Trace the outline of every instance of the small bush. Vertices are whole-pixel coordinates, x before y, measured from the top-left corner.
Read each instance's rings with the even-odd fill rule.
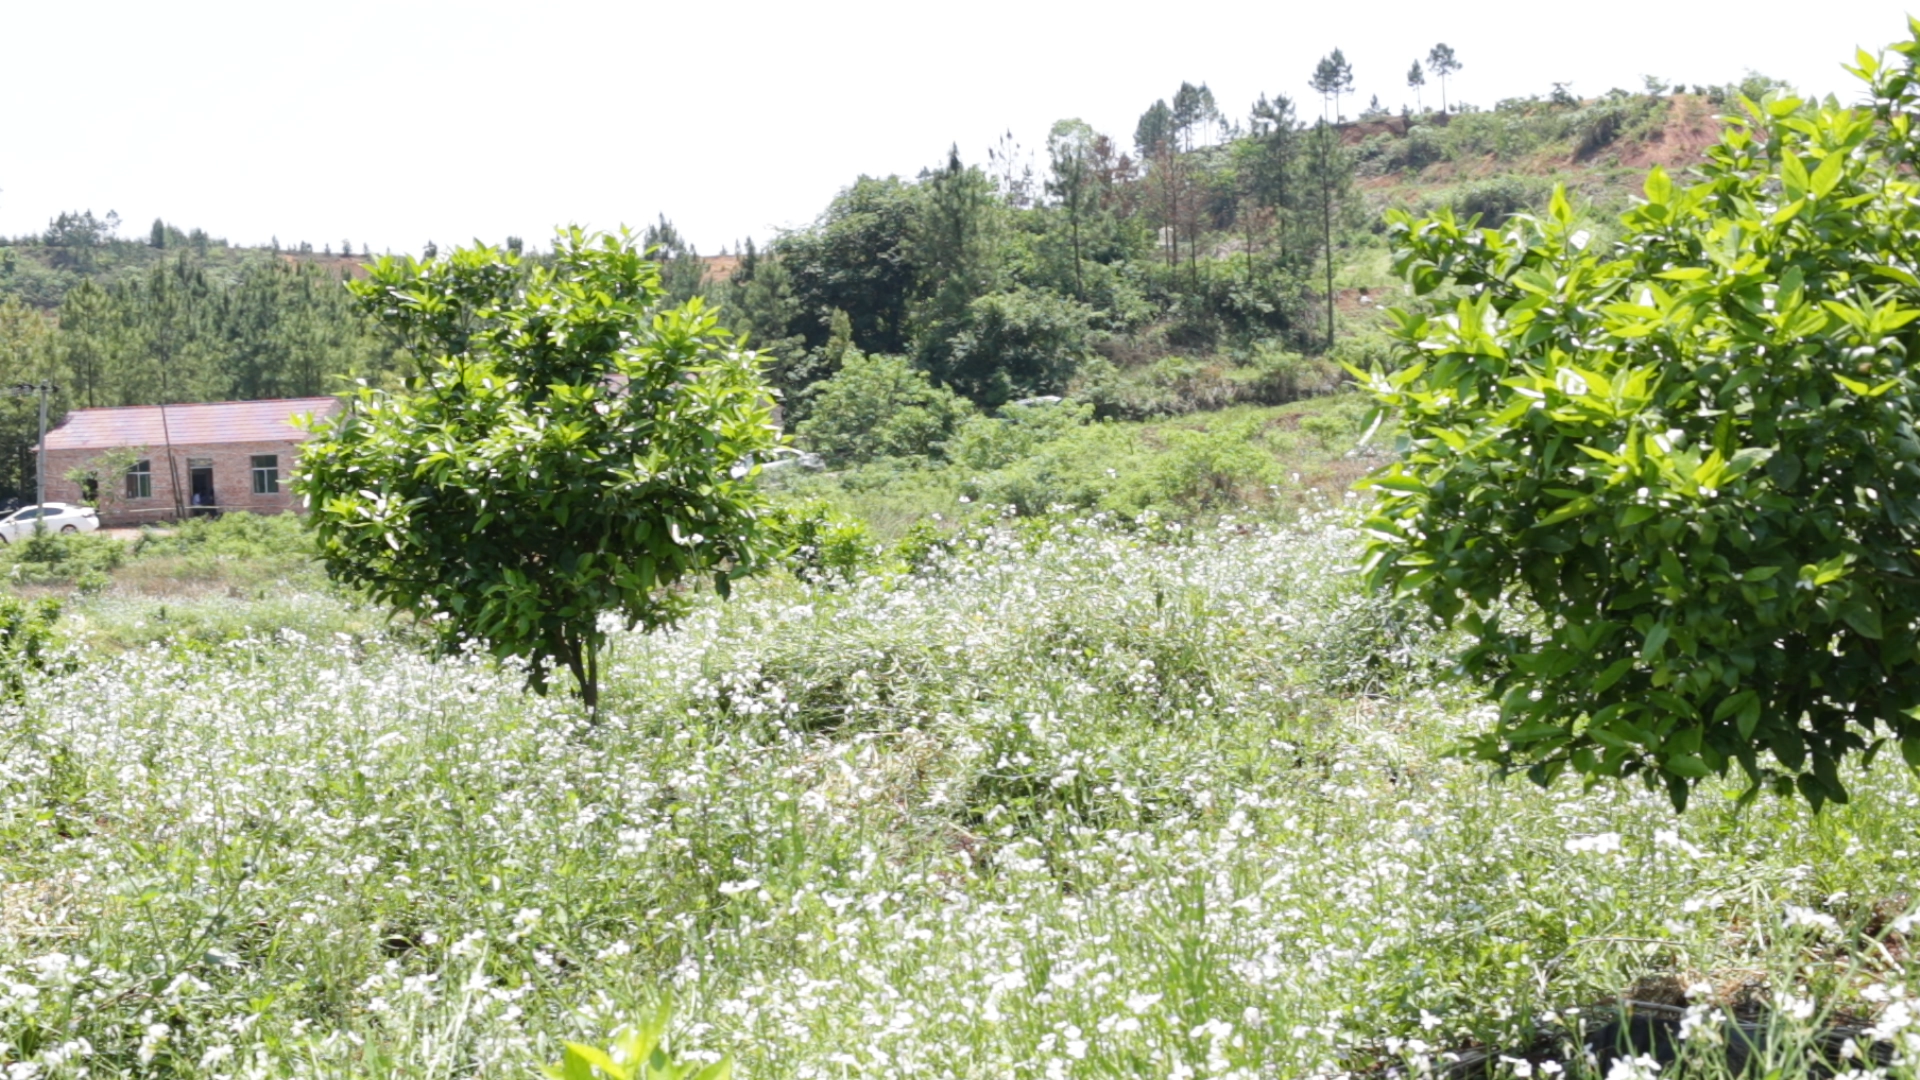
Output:
[[[1265,501],[1270,488],[1282,481],[1282,470],[1270,451],[1257,441],[1259,421],[1250,420],[1206,430],[1178,430],[1167,433],[1165,450],[1149,459],[1146,467],[1133,474],[1104,501],[1104,508],[1129,512],[1166,508],[1199,511],[1224,509]]]
[[[1324,392],[1334,381],[1328,366],[1272,343],[1262,343],[1253,350],[1246,363],[1229,371],[1226,376],[1236,385],[1235,399],[1265,405],[1287,404],[1309,394]]]
[[[1497,228],[1514,214],[1544,208],[1551,194],[1551,186],[1543,180],[1506,175],[1465,185],[1454,192],[1451,201],[1456,216],[1463,220],[1477,216],[1482,227]]]
[[[799,434],[808,446],[836,464],[858,463],[883,458],[938,458],[943,444],[972,410],[968,402],[945,388],[933,385],[925,372],[913,369],[903,357],[867,356],[850,349],[839,372],[817,386],[808,419],[799,425]]]
[[[163,529],[144,527],[132,547],[132,554],[138,558],[166,555],[198,555],[243,558],[276,558],[296,554],[303,557],[311,556],[314,550],[311,537],[302,518],[289,514],[265,516],[233,511],[216,518],[192,518]]]
[[[1092,420],[1094,405],[1062,402],[1049,405],[1009,405],[1002,408],[997,417],[971,417],[963,424],[948,447],[948,457],[955,463],[970,469],[991,470],[1007,466]]]
[[[816,499],[776,508],[772,525],[783,539],[783,561],[796,576],[808,581],[838,580],[849,581],[873,561],[877,546],[866,523],[836,510],[824,500]]]
[[[23,698],[28,675],[48,670],[56,642],[55,625],[61,613],[59,601],[48,599],[29,601],[15,597],[0,595],[0,695],[17,702]]]
[[[96,534],[60,534],[40,531],[0,551],[0,572],[4,572],[6,579],[16,584],[57,584],[74,582],[84,577],[94,579],[120,567],[126,556],[126,545],[119,540]]]

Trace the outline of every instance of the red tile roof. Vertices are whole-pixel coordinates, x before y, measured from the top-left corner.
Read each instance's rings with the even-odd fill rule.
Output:
[[[47,449],[102,449],[164,445],[170,440],[175,446],[232,443],[302,441],[309,435],[291,423],[292,418],[301,415],[330,416],[343,408],[341,400],[333,397],[302,398],[166,405],[164,430],[160,406],[76,409],[47,434]]]

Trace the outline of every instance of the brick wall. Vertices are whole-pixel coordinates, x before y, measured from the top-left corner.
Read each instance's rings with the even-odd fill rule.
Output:
[[[291,491],[289,482],[299,445],[296,441],[220,444],[203,446],[174,444],[173,458],[182,492],[181,502],[191,507],[191,462],[211,465],[216,510],[269,514],[305,511]],[[100,508],[101,523],[110,526],[129,526],[175,519],[172,476],[164,447],[148,447],[144,455],[151,467],[151,497],[128,499],[123,477],[102,477],[102,486],[110,485]],[[46,495],[47,501],[77,503],[85,500],[78,485],[64,478],[67,471],[93,463],[104,452],[96,449],[48,449]],[[275,455],[278,460],[278,493],[254,494],[252,459],[256,455]]]

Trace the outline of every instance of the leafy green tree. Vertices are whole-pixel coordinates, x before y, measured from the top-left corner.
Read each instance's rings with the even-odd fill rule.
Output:
[[[1000,208],[991,182],[979,169],[962,164],[956,146],[951,148],[946,165],[928,176],[923,186],[923,201],[911,239],[923,305],[918,319],[924,327],[962,318],[972,301],[995,288],[999,273]]]
[[[1067,221],[1073,264],[1075,297],[1085,299],[1082,234],[1083,224],[1097,212],[1099,195],[1094,167],[1094,147],[1096,136],[1091,126],[1078,119],[1058,121],[1051,130],[1048,141],[1050,173],[1045,189]]]
[[[1168,267],[1177,266],[1179,259],[1179,220],[1185,177],[1179,153],[1179,130],[1173,111],[1163,99],[1159,99],[1143,113],[1136,124],[1135,145],[1142,162],[1148,169],[1147,177],[1154,190],[1153,205],[1155,222],[1162,237],[1161,245]]]
[[[1016,397],[1062,392],[1088,352],[1087,340],[1092,312],[1086,305],[1039,290],[1021,289],[978,297],[970,306],[964,326],[938,355],[938,364],[931,369],[935,379],[984,407],[994,407]]]
[[[910,312],[919,275],[911,240],[918,226],[920,200],[914,188],[896,177],[881,179],[862,177],[835,197],[819,220],[810,228],[783,236],[774,246],[774,254],[784,268],[799,315],[787,332],[801,334],[810,348],[825,344],[832,311],[841,310],[850,317],[855,341],[866,350],[898,354],[910,349]],[[762,327],[758,332],[769,336],[772,330]]]
[[[1264,213],[1264,219],[1279,240],[1278,258],[1284,260],[1288,254],[1287,236],[1300,200],[1300,187],[1297,181],[1301,136],[1293,102],[1284,95],[1275,95],[1271,100],[1263,93],[1252,108],[1248,137],[1236,145],[1236,161],[1243,198]],[[1249,280],[1253,277],[1257,230],[1262,215],[1247,213],[1241,218],[1247,224],[1246,243]]]
[[[1425,73],[1420,61],[1416,59],[1412,63],[1406,77],[1407,85],[1416,95],[1416,112],[1424,112],[1420,95],[1426,83]]]
[[[1697,783],[1733,774],[1755,793],[1800,794],[1814,806],[1847,800],[1841,764],[1895,745],[1910,766],[1920,767],[1920,347],[1920,186],[1913,174],[1920,22],[1894,64],[1861,53],[1857,70],[1872,86],[1869,106],[1850,110],[1772,97],[1729,119],[1696,184],[1682,188],[1655,168],[1617,243],[1592,242],[1560,191],[1543,219],[1515,218],[1503,231],[1463,229],[1447,212],[1426,221],[1393,216],[1396,263],[1422,295],[1453,285],[1465,291],[1442,309],[1396,316],[1404,360],[1398,371],[1363,373],[1383,405],[1399,412],[1407,436],[1402,459],[1371,480],[1381,497],[1367,525],[1371,580],[1412,598],[1471,636],[1459,663],[1499,701],[1498,724],[1474,745],[1483,758],[1547,784],[1569,768],[1590,783],[1637,775],[1682,806]]]
[[[58,344],[52,320],[14,297],[0,298],[0,386],[41,383],[56,374]],[[34,493],[37,464],[35,453],[38,435],[38,396],[34,394],[0,394],[0,489],[29,500]],[[70,398],[62,386],[49,397],[49,423],[58,423],[66,412]]]
[[[836,463],[859,463],[880,458],[924,459],[940,456],[943,446],[972,411],[967,401],[946,388],[934,385],[925,372],[913,368],[905,358],[848,352],[836,374],[818,385],[809,417],[798,426],[806,445]]]
[[[1174,96],[1170,117],[1174,134],[1183,151],[1191,152],[1195,147],[1197,132],[1204,131],[1221,118],[1213,94],[1204,82],[1196,87],[1184,81]]]
[[[437,628],[452,643],[477,640],[498,656],[524,659],[532,687],[543,691],[554,663],[568,667],[589,710],[598,708],[599,662],[608,617],[650,629],[672,623],[688,606],[686,582],[709,575],[724,596],[730,581],[757,568],[775,544],[760,520],[766,508],[749,463],[778,442],[754,357],[734,345],[701,299],[665,306],[658,270],[629,233],[603,237],[572,229],[558,234],[551,257],[531,267],[504,250],[476,246],[428,262],[383,257],[353,289],[370,314],[403,338],[422,363],[422,375],[403,393],[362,387],[350,412],[321,428],[304,449],[295,488],[313,504],[313,524],[328,572]]]
[[[771,386],[781,394],[788,421],[796,418],[795,407],[802,404],[807,386],[833,373],[820,349],[810,350],[799,327],[804,314],[796,298],[785,259],[772,252],[763,254],[749,237],[731,277],[715,286],[715,293],[731,329],[747,343],[769,355],[762,372]],[[832,313],[847,321],[849,341],[852,335],[850,317],[837,309]]]
[[[1213,96],[1205,83],[1198,86],[1183,81],[1175,95],[1171,112],[1175,153],[1164,155],[1162,174],[1169,199],[1168,225],[1186,242],[1190,289],[1197,288],[1200,236],[1208,220],[1202,206],[1215,177],[1208,174],[1195,154],[1197,132],[1204,131],[1221,118]]]
[[[1134,137],[1136,151],[1143,162],[1158,155],[1162,147],[1172,142],[1175,136],[1175,129],[1172,111],[1164,99],[1160,99],[1147,109],[1138,120]]]
[[[1427,68],[1440,79],[1443,98],[1442,113],[1447,112],[1446,88],[1448,78],[1464,66],[1457,58],[1453,49],[1448,45],[1441,43],[1436,45],[1430,50],[1427,60]]]

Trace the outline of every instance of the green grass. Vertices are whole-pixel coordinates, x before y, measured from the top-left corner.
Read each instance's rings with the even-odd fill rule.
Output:
[[[777,577],[701,605],[679,631],[617,639],[599,723],[474,656],[432,657],[328,594],[194,597],[195,617],[251,633],[132,632],[162,598],[112,591],[74,602],[75,669],[31,682],[23,703],[0,706],[0,1060],[41,1065],[18,1075],[498,1076],[558,1058],[561,1039],[597,1040],[671,994],[681,1045],[735,1053],[744,1076],[1307,1076],[1366,1070],[1477,1041],[1507,1047],[1652,975],[1874,1014],[1910,983],[1904,934],[1886,921],[1912,906],[1920,785],[1898,768],[1853,777],[1854,804],[1814,817],[1796,805],[1703,799],[1682,819],[1650,793],[1498,783],[1446,751],[1484,722],[1473,699],[1439,679],[1445,643],[1353,586],[1354,535],[1338,507],[1287,524],[1032,520],[970,531],[920,568],[813,586]]]
[[[1373,464],[1372,458],[1356,454],[1368,409],[1359,395],[1347,392],[1275,406],[1239,405],[1147,421],[1090,421],[1054,427],[1032,420],[973,420],[978,431],[1003,431],[1004,454],[988,439],[971,439],[967,431],[947,446],[948,461],[890,460],[814,475],[786,473],[775,482],[784,498],[821,500],[870,524],[876,536],[890,543],[924,520],[944,525],[1060,510],[1099,511],[1129,517],[1145,512],[1202,520],[1225,513],[1283,517],[1314,498],[1343,491]]]

